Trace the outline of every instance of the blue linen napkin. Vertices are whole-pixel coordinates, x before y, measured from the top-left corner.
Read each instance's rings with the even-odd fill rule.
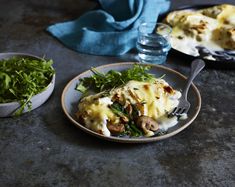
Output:
[[[170,0],[99,0],[102,9],[90,11],[75,20],[62,23],[58,23],[50,26],[46,30],[68,47],[80,52],[89,54],[100,55],[108,55],[112,56],[121,55],[127,52],[131,49],[135,47],[137,36],[137,29],[140,23],[144,21],[157,21],[158,15],[165,12],[169,9],[170,4]]]

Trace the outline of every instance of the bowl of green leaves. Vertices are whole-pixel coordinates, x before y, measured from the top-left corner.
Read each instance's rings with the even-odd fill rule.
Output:
[[[53,67],[52,68],[53,61],[38,57],[30,54],[22,53],[0,53],[0,117],[18,116],[26,112],[32,111],[32,110],[37,108],[47,101],[54,89],[55,79],[55,71]]]

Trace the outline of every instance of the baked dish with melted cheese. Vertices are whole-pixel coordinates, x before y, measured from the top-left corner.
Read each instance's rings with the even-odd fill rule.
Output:
[[[129,80],[119,86],[96,93],[85,96],[79,101],[78,108],[76,115],[79,122],[89,129],[105,136],[127,136],[131,137],[136,136],[144,136],[148,137],[156,135],[156,133],[163,133],[167,131],[167,129],[177,124],[179,119],[177,116],[169,117],[168,114],[178,105],[181,92],[174,89],[162,78],[151,77],[142,81],[138,80]],[[79,87],[83,87],[83,85],[79,85]],[[100,79],[96,77],[95,80]],[[114,72],[117,74],[120,72]],[[107,75],[106,77],[111,77]]]
[[[164,21],[172,27],[171,39],[170,39],[172,47],[177,50],[192,56],[199,56],[200,52],[199,50],[201,47],[206,48],[209,53],[205,58],[211,60],[216,60],[215,56],[214,51],[229,51],[235,54],[235,6],[227,4],[223,4],[203,9],[197,10],[186,9],[170,12],[166,17]]]

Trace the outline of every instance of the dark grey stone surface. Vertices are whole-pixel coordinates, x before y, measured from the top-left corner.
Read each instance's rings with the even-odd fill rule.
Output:
[[[56,22],[74,19],[96,6],[95,1],[69,0],[38,1],[34,0],[0,0],[0,52],[26,52],[52,59],[57,73],[54,93],[44,105],[37,109],[18,118],[0,118],[0,187],[13,187],[30,186],[41,187],[56,186],[60,187],[69,186],[101,186],[141,186],[235,186],[235,165],[234,161],[235,129],[235,109],[234,105],[235,95],[235,70],[205,69],[195,81],[201,93],[202,99],[202,109],[196,120],[186,130],[171,138],[158,142],[146,144],[137,144],[131,145],[114,143],[101,140],[86,134],[72,125],[62,112],[60,98],[62,91],[67,82],[78,74],[92,66],[125,61],[133,61],[135,56],[134,52],[118,57],[108,57],[80,54],[65,47],[45,31],[46,26]],[[189,74],[189,60],[170,55],[167,65],[184,74]],[[229,2],[234,3],[233,0],[227,1],[179,0],[172,3],[173,8],[189,3],[191,4]]]

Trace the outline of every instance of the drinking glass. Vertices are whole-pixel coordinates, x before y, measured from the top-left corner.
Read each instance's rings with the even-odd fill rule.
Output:
[[[140,62],[145,63],[161,64],[165,62],[169,51],[171,47],[169,39],[170,38],[170,34],[172,30],[170,26],[167,25],[162,23],[150,22],[143,22],[145,23],[141,23],[138,29],[138,36],[137,43],[136,45]]]

